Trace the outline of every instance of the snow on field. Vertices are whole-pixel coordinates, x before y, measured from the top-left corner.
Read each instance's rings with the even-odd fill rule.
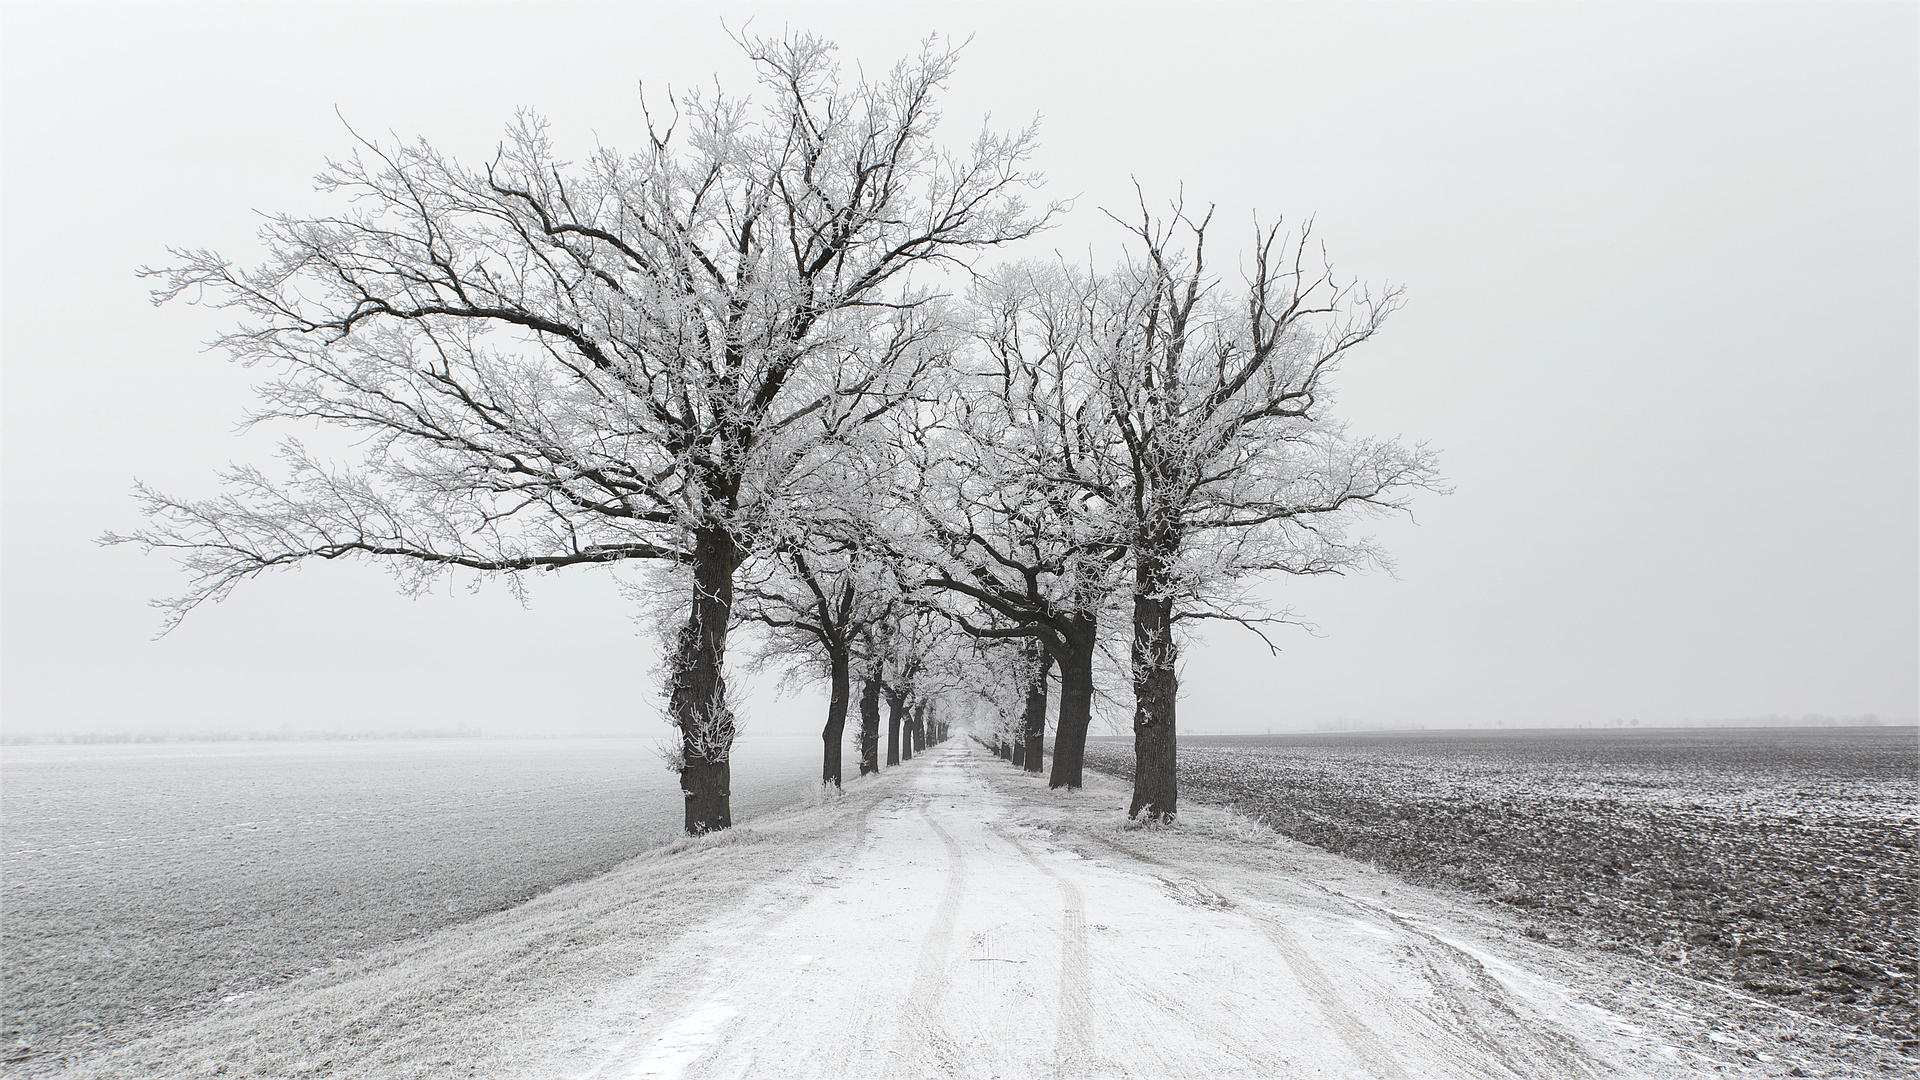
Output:
[[[1127,830],[1122,788],[1100,779],[1079,793],[1054,792],[958,739],[843,794],[701,840],[679,842],[523,905],[344,963],[66,1067],[68,1076],[903,1077],[1503,1077],[1849,1074],[1854,1064],[1777,1038],[1765,1007],[1619,957],[1554,948],[1521,938],[1517,919],[1276,837],[1222,812],[1191,808],[1174,829]]]
[[[127,1027],[161,1022],[223,998],[277,984],[343,958],[516,905],[559,884],[598,874],[679,836],[683,801],[676,776],[662,766],[651,740],[631,739],[464,739],[6,746],[0,768],[0,957],[0,1054],[6,1058],[119,1041]],[[750,816],[794,804],[819,782],[818,738],[744,737],[734,748],[735,813]]]

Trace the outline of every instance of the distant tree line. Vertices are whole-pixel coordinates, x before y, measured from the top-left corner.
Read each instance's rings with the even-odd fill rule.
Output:
[[[1382,560],[1353,524],[1438,484],[1429,449],[1353,435],[1329,412],[1328,380],[1398,306],[1401,294],[1336,276],[1308,227],[1254,226],[1233,280],[1215,271],[1212,216],[1176,203],[1109,214],[1125,254],[1108,270],[1033,259],[984,265],[981,256],[1037,235],[1064,211],[1030,204],[1035,130],[983,131],[957,152],[933,141],[937,100],[956,55],[934,41],[878,78],[842,70],[829,43],[796,33],[742,42],[760,76],[755,100],[697,91],[649,122],[638,153],[601,150],[581,164],[558,160],[545,120],[522,114],[486,164],[466,167],[427,144],[365,141],[319,176],[338,212],[268,218],[265,262],[245,268],[210,250],[173,249],[154,295],[234,310],[240,321],[217,344],[266,374],[254,419],[316,421],[355,435],[365,455],[346,467],[287,440],[279,468],[234,467],[213,497],[187,500],[139,486],[146,527],[105,541],[175,552],[190,576],[184,593],[163,603],[169,626],[256,575],[321,558],[382,562],[414,593],[461,569],[520,588],[529,572],[634,562],[666,639],[664,691],[691,834],[727,827],[735,717],[727,695],[728,648],[739,636],[752,661],[827,686],[822,781],[840,784],[845,725],[856,723],[859,774],[907,759],[962,721],[1024,768],[1041,773],[1051,724],[1053,787],[1077,787],[1095,703],[1132,710],[1137,762],[1131,813],[1165,821],[1176,814],[1175,744],[1179,659],[1190,629],[1213,620],[1265,633],[1285,619],[1257,590],[1274,576],[1340,573]]]

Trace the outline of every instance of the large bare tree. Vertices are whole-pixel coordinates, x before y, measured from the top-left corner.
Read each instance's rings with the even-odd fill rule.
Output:
[[[828,684],[828,707],[823,729],[822,784],[837,788],[843,783],[843,745],[856,665],[869,669],[870,637],[865,628],[875,617],[875,573],[858,549],[850,545],[814,545],[798,542],[780,549],[773,559],[760,560],[758,571],[737,590],[739,616],[764,628],[754,659],[761,665],[788,665],[790,677],[825,674]]]
[[[1161,221],[1144,211],[1130,230],[1130,261],[1097,283],[1087,325],[1121,464],[1101,498],[1123,510],[1134,575],[1131,655],[1136,767],[1130,815],[1169,821],[1177,811],[1176,730],[1178,623],[1199,619],[1227,619],[1255,629],[1267,617],[1241,604],[1247,579],[1273,575],[1336,573],[1380,560],[1372,541],[1348,531],[1359,516],[1403,507],[1413,491],[1436,486],[1436,457],[1424,447],[1350,436],[1327,412],[1328,379],[1347,355],[1374,335],[1399,302],[1399,293],[1338,279],[1311,242],[1309,227],[1288,238],[1275,227],[1257,231],[1243,288],[1226,288],[1206,263],[1207,217],[1193,219],[1177,207]]]
[[[339,468],[291,443],[279,476],[251,466],[228,471],[221,494],[196,501],[139,488],[149,526],[109,540],[178,552],[191,576],[185,593],[165,603],[170,624],[257,574],[314,559],[368,558],[387,562],[412,590],[458,567],[490,576],[626,560],[672,560],[690,568],[689,604],[669,657],[668,717],[680,729],[686,829],[694,834],[730,825],[728,763],[735,729],[723,677],[735,572],[754,550],[794,440],[860,424],[906,393],[930,329],[910,272],[1030,234],[1046,219],[1023,204],[1034,132],[981,133],[964,152],[944,152],[933,140],[938,92],[954,68],[954,51],[932,44],[877,79],[843,73],[828,42],[800,34],[743,42],[759,72],[759,100],[689,94],[633,155],[604,150],[577,165],[558,159],[544,120],[523,115],[490,163],[467,168],[423,142],[391,146],[369,142],[320,174],[320,188],[343,202],[335,215],[272,217],[262,229],[267,261],[248,270],[209,250],[176,250],[156,292],[238,311],[245,322],[218,342],[235,360],[269,370],[256,417],[320,421],[354,433],[368,449],[358,465]]]
[[[1057,663],[1060,688],[1050,786],[1076,788],[1082,784],[1084,746],[1091,720],[1102,613],[1126,593],[1122,573],[1127,538],[1124,515],[1110,500],[1120,487],[1104,385],[1089,349],[1096,343],[1088,328],[1098,282],[1058,266],[1018,262],[983,277],[969,296],[975,350],[945,411],[935,415],[917,445],[928,585],[950,595],[946,609],[960,628],[980,638],[1029,638],[1045,650],[1020,662],[1024,724],[1014,740],[1023,767],[1040,772],[1048,668]]]

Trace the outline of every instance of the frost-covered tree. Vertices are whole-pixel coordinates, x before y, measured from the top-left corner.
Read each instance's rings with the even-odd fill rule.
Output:
[[[763,560],[736,591],[739,617],[765,628],[755,656],[762,665],[791,665],[790,676],[825,676],[828,687],[828,707],[823,729],[822,783],[838,788],[843,780],[843,742],[856,673],[861,674],[863,721],[869,704],[863,696],[878,683],[874,676],[872,624],[892,601],[893,588],[873,559],[852,544],[814,537],[782,547],[772,558]]]
[[[1002,638],[984,638],[956,635],[964,640],[964,654],[969,657],[969,662],[946,696],[956,702],[957,711],[966,717],[964,726],[975,739],[1003,758],[1011,758],[1012,745],[1022,729],[1022,711],[1028,685],[1022,670],[1021,659],[1027,641]]]
[[[1099,498],[1121,510],[1133,572],[1131,653],[1136,766],[1130,814],[1168,821],[1176,812],[1177,625],[1188,620],[1225,619],[1256,628],[1264,616],[1243,606],[1245,584],[1264,575],[1335,573],[1381,561],[1373,543],[1348,531],[1357,517],[1405,506],[1411,492],[1436,485],[1436,457],[1424,447],[1351,436],[1326,410],[1328,379],[1348,353],[1371,338],[1399,303],[1399,294],[1339,280],[1310,243],[1310,228],[1288,238],[1275,227],[1257,232],[1244,285],[1225,287],[1205,262],[1207,218],[1192,219],[1178,207],[1160,222],[1143,211],[1139,224],[1130,226],[1130,261],[1097,283],[1087,323],[1090,353],[1103,387],[1121,465]]]
[[[794,440],[858,426],[907,394],[931,328],[910,274],[1034,232],[1046,218],[1023,205],[1033,132],[981,133],[964,152],[945,152],[933,140],[938,92],[954,68],[954,51],[932,44],[877,78],[843,72],[828,42],[798,34],[744,42],[761,82],[756,99],[693,93],[629,155],[603,149],[582,163],[560,161],[543,120],[523,115],[491,162],[470,168],[426,144],[370,143],[320,173],[319,188],[341,202],[333,215],[272,217],[262,230],[266,261],[248,270],[209,250],[176,250],[155,294],[235,310],[243,323],[217,341],[235,360],[270,371],[255,417],[318,421],[349,432],[367,448],[357,466],[337,467],[289,442],[281,471],[236,467],[213,498],[187,499],[139,488],[148,527],[110,540],[177,552],[190,575],[185,593],[165,603],[169,624],[258,574],[315,559],[365,558],[385,562],[411,591],[459,568],[512,580],[529,571],[637,560],[670,560],[689,569],[687,613],[670,647],[666,711],[680,732],[686,829],[696,834],[729,825],[729,758],[735,730],[723,674],[736,571],[759,547]]]
[[[935,697],[955,684],[963,660],[949,625],[923,605],[902,602],[891,609],[877,644],[878,670],[887,707],[886,765],[899,765],[903,727],[909,739],[915,727],[914,711],[923,711]]]
[[[1019,638],[1037,640],[1060,669],[1060,692],[1051,787],[1081,787],[1084,745],[1094,698],[1094,668],[1099,648],[1100,608],[1110,594],[1111,560],[1075,558],[1054,546],[1047,512],[1007,497],[1016,491],[995,486],[983,474],[954,483],[943,500],[928,507],[934,544],[925,558],[929,567],[923,583],[950,596],[940,607],[965,633],[983,639]],[[1044,687],[1044,673],[1023,674],[1031,664],[1009,663],[1023,673],[1014,676],[1023,690],[1014,714],[1025,714],[1026,688]]]
[[[769,555],[743,568],[736,583],[736,620],[759,625],[762,633],[753,651],[756,664],[786,669],[788,682],[826,679],[829,705],[823,732],[823,783],[837,787],[843,782],[842,745],[849,710],[858,701],[861,775],[879,770],[879,715],[891,668],[902,693],[912,687],[912,662],[903,655],[911,648],[903,638],[917,622],[900,585],[889,529],[915,516],[903,506],[893,478],[900,459],[895,423],[878,417],[854,430],[824,431],[791,459],[779,479],[779,509],[766,523],[761,540]],[[927,372],[928,389],[937,384],[941,366]]]
[[[965,632],[981,638],[1025,638],[1040,643],[1046,655],[1017,663],[1024,692],[1014,714],[1027,718],[1015,737],[1023,766],[1037,770],[1044,730],[1046,669],[1057,663],[1060,687],[1051,786],[1077,788],[1082,784],[1084,745],[1092,714],[1102,611],[1124,596],[1125,522],[1108,494],[1118,488],[1104,385],[1087,349],[1095,342],[1087,327],[1097,282],[1059,267],[1023,263],[1007,267],[983,279],[969,297],[976,352],[959,379],[959,389],[918,442],[919,507],[924,517],[926,584],[950,595],[945,609]]]
[[[1049,693],[1049,678],[1054,666],[1054,655],[1036,639],[1028,642],[1022,650],[1021,673],[1026,685],[1020,728],[1015,737],[1015,749],[1012,759],[1015,766],[1036,774],[1045,771],[1044,752],[1046,729],[1046,715]]]

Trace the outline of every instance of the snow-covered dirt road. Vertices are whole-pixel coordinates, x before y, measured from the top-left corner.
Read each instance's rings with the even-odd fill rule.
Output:
[[[1582,1003],[1550,976],[1520,971],[1428,927],[1391,886],[1364,898],[1306,876],[1276,847],[1271,862],[1220,875],[1130,849],[1122,834],[1076,829],[1060,798],[961,740],[934,750],[903,792],[872,805],[856,821],[860,839],[849,856],[823,862],[756,908],[705,926],[660,963],[647,995],[666,983],[685,991],[586,1075],[609,1080],[678,1077],[1550,1077],[1693,1074],[1697,1065],[1628,1021]]]
[[[1214,809],[1188,805],[1173,829],[1129,829],[1123,786],[1094,775],[1080,792],[1054,791],[959,737],[898,768],[847,784],[845,794],[652,852],[606,874],[440,932],[341,961],[271,991],[214,1004],[77,1056],[15,1063],[18,1075],[124,1076],[660,1078],[1485,1077],[1880,1076],[1895,1058],[1755,999],[1629,960],[1527,940],[1516,915],[1453,893],[1418,888]]]

